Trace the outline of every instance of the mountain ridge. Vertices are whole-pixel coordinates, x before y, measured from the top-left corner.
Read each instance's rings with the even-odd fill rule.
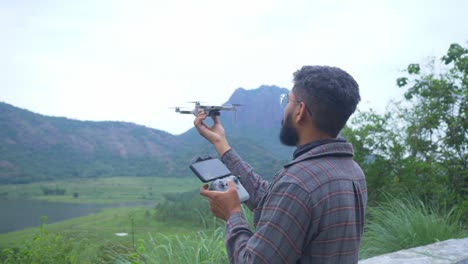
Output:
[[[165,131],[129,122],[109,121],[83,121],[61,117],[44,116],[0,101],[0,183],[20,183],[41,180],[114,176],[156,176],[177,177],[192,176],[187,165],[199,155],[216,155],[211,145],[193,128],[179,135],[173,135]],[[236,89],[227,102],[246,102],[236,113],[223,112],[220,118],[226,130],[227,137],[234,148],[261,173],[274,174],[271,164],[276,164],[277,170],[285,160],[289,159],[291,151],[280,145],[278,139],[281,115],[281,109],[278,103],[279,94],[288,90],[275,86],[262,86],[256,89],[248,90],[241,88]]]

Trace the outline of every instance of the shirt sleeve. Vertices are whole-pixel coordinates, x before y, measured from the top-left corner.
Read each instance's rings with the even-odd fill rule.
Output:
[[[252,210],[256,208],[260,200],[264,195],[269,186],[269,182],[262,179],[259,175],[255,173],[253,169],[248,163],[243,161],[235,150],[231,148],[231,149],[224,153],[221,158],[223,162],[230,170],[233,175],[238,176],[241,183],[246,190],[250,194],[250,199],[244,203]]]
[[[261,210],[254,211],[254,220],[256,223],[256,229],[254,234],[249,230],[248,225],[241,213],[233,214],[227,221],[226,228],[225,241],[230,263],[295,263],[301,256],[303,246],[311,220],[311,217],[308,205],[310,195],[298,185],[291,183],[277,183],[271,190],[262,205]]]

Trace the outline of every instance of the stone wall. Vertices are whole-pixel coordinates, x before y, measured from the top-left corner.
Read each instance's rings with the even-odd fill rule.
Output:
[[[433,264],[447,264],[451,263],[456,264],[468,264],[468,238],[462,239],[452,239],[428,245],[399,251],[382,255],[359,261],[359,264]]]

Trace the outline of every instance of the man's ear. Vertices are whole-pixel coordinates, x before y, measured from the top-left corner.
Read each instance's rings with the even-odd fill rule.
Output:
[[[306,121],[308,117],[308,112],[306,106],[303,102],[300,102],[295,114],[296,122],[301,123]]]

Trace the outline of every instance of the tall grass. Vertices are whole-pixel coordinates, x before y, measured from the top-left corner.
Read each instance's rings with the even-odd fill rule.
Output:
[[[193,235],[183,235],[169,236],[158,234],[154,236],[150,235],[147,240],[140,239],[135,247],[135,252],[124,255],[120,255],[115,252],[109,252],[113,257],[113,262],[122,264],[131,263],[152,263],[156,264],[163,263],[181,263],[200,264],[223,263],[228,263],[227,253],[223,241],[224,233],[224,229],[221,227],[211,231],[200,231]]]
[[[5,248],[0,251],[0,263],[8,264],[25,263],[47,264],[52,263],[68,263],[72,264],[77,263],[98,263],[102,260],[98,257],[98,253],[86,243],[87,241],[82,239],[76,240],[77,237],[70,237],[63,234],[53,234],[49,233],[46,227],[47,218],[43,217],[41,220],[41,225],[38,233],[31,235],[19,248]]]
[[[171,236],[159,234],[153,235],[149,235],[147,240],[140,239],[133,249],[119,249],[115,251],[109,251],[110,258],[115,263],[133,263],[173,263],[188,264],[229,263],[224,241],[224,224],[210,214],[210,215],[199,216],[206,222],[212,222],[206,225],[205,230],[199,231],[191,235],[175,235]],[[253,228],[253,214],[246,206],[242,205],[242,209],[245,217],[251,228]],[[127,254],[123,254],[118,252],[132,252]],[[218,228],[211,228],[216,225]]]
[[[425,205],[420,199],[410,194],[406,194],[402,197],[398,197],[386,196],[386,200],[376,207],[369,208],[361,248],[360,256],[362,259],[370,257],[400,250],[429,244],[453,238],[460,238],[468,236],[467,228],[462,224],[461,217],[454,209],[436,208]]]
[[[375,207],[368,208],[366,224],[360,252],[361,259],[409,248],[415,247],[449,239],[467,237],[468,231],[461,221],[461,217],[455,209],[436,208],[427,206],[417,196],[406,194],[401,197],[386,196],[386,200]],[[162,235],[149,236],[148,240],[140,240],[134,250],[130,249],[124,251],[133,253],[127,254],[113,254],[116,263],[224,263],[228,263],[224,241],[224,233],[222,225],[213,231],[210,229],[198,232],[194,235],[176,235],[172,236]],[[243,207],[244,215],[252,228],[252,214],[247,208]]]

